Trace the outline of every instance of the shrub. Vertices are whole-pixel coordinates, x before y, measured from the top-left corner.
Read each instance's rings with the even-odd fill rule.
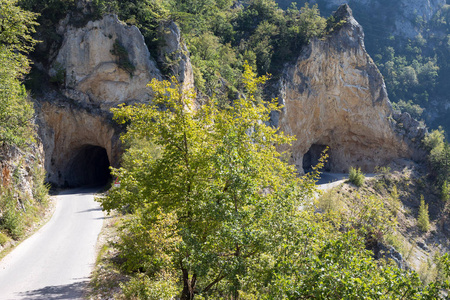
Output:
[[[127,49],[122,45],[118,39],[116,39],[113,45],[113,49],[110,51],[113,55],[117,56],[118,60],[117,63],[119,67],[126,71],[131,75],[135,71],[135,67],[129,59],[129,55]]]
[[[442,201],[446,202],[450,199],[449,188],[447,180],[445,180],[442,185],[441,192],[441,197]]]
[[[355,186],[360,187],[363,185],[365,178],[364,174],[362,173],[360,168],[355,169],[357,168],[350,167],[349,174],[349,180],[347,180],[355,185]]]
[[[15,201],[12,191],[8,190],[5,191],[1,191],[0,199],[1,207],[3,214],[0,219],[0,228],[6,230],[12,238],[17,239],[21,237],[23,233],[24,227],[23,221],[20,215],[16,208]]]
[[[34,200],[40,203],[46,203],[48,197],[48,193],[50,189],[50,185],[47,183],[45,183],[45,169],[41,168],[38,162],[39,161],[35,161],[32,166],[33,172],[33,190],[32,188],[33,196]]]
[[[9,240],[8,236],[1,232],[0,233],[0,246],[6,245],[4,244]]]
[[[173,277],[165,278],[168,276],[158,276],[161,278],[152,279],[145,275],[141,274],[136,277],[132,278],[129,282],[125,284],[120,284],[126,299],[156,300],[163,299],[174,299],[179,292],[176,286],[176,281]]]
[[[429,215],[428,210],[428,204],[425,204],[425,202],[422,194],[421,196],[421,203],[419,208],[418,223],[418,227],[419,227],[421,231],[426,232],[430,229]]]

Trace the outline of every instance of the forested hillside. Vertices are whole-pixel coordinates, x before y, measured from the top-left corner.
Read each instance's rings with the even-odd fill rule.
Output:
[[[435,129],[442,125],[446,131],[450,131],[450,119],[448,118],[450,99],[448,95],[449,88],[450,68],[448,63],[450,59],[450,6],[443,1],[437,1],[444,6],[436,6],[437,10],[428,20],[423,16],[431,12],[417,10],[405,16],[403,5],[416,5],[415,3],[409,4],[398,1],[391,1],[375,0],[371,1],[352,0],[348,2],[353,11],[355,17],[365,30],[365,43],[367,50],[379,68],[385,79],[390,99],[394,104],[395,108],[409,113],[417,119],[425,121],[428,126]],[[332,10],[337,8],[337,3],[342,1],[320,0],[308,2],[318,4],[322,14],[327,16]],[[289,7],[292,2],[302,6],[306,1],[289,1],[277,0],[282,7]],[[401,23],[407,23],[407,29],[401,27]]]

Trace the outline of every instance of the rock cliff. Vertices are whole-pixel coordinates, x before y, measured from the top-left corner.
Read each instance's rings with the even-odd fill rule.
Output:
[[[399,157],[412,157],[416,151],[410,141],[413,137],[406,138],[398,133],[396,123],[392,117],[393,113],[382,76],[366,51],[364,45],[364,34],[361,26],[356,22],[348,5],[341,5],[334,15],[336,21],[345,20],[344,24],[322,39],[314,39],[302,52],[295,64],[287,67],[281,82],[280,102],[285,106],[278,122],[282,130],[297,137],[297,141],[292,146],[292,161],[299,170],[307,169],[316,163],[321,151],[328,145],[330,157],[326,167],[329,171],[346,172],[350,166],[360,167],[365,171],[371,171],[377,166],[384,165]],[[425,129],[407,129],[420,140]],[[409,125],[419,127],[416,123]]]
[[[136,26],[129,26],[122,22],[114,15],[105,15],[102,19],[88,22],[84,27],[78,28],[70,25],[70,16],[61,21],[57,30],[63,37],[63,42],[48,70],[50,81],[59,87],[48,89],[42,96],[36,97],[36,109],[40,124],[40,134],[43,140],[46,158],[46,168],[49,181],[59,186],[74,186],[92,183],[101,183],[108,179],[101,174],[107,173],[109,165],[118,166],[121,152],[119,137],[121,129],[114,125],[110,109],[122,103],[144,103],[152,100],[151,90],[147,85],[153,78],[162,79],[163,75],[156,61],[163,65],[169,59],[171,63],[166,75],[176,75],[184,88],[193,88],[193,75],[188,52],[180,36],[180,31],[174,23],[165,24],[161,29],[163,44],[160,49],[154,49],[154,53],[150,53],[142,35]]]
[[[160,30],[164,45],[150,53],[138,29],[120,22],[115,15],[106,15],[101,20],[91,21],[81,28],[71,27],[66,18],[60,25],[59,30],[65,38],[48,71],[51,79],[59,85],[59,89],[51,89],[36,99],[36,108],[39,118],[41,135],[45,151],[48,180],[57,185],[70,186],[103,182],[109,166],[119,166],[121,151],[119,136],[122,129],[113,123],[109,109],[121,103],[146,102],[151,100],[151,92],[146,85],[153,78],[162,79],[164,74],[177,76],[185,89],[195,86],[188,52],[177,27],[173,22],[162,24]],[[303,49],[296,63],[286,67],[281,81],[280,100],[285,106],[282,114],[274,119],[283,131],[297,136],[297,140],[292,148],[292,161],[300,171],[316,163],[321,151],[328,145],[330,158],[326,169],[339,172],[347,171],[350,166],[360,166],[365,172],[400,157],[412,157],[415,153],[414,140],[419,141],[424,132],[413,120],[404,115],[394,116],[387,95],[382,76],[366,52],[363,43],[364,35],[361,27],[355,20],[348,5],[343,5],[335,13],[336,21],[345,20],[344,24],[322,39],[313,40],[311,44]],[[396,120],[401,123],[403,127],[399,127]]]
[[[10,189],[15,193],[14,197],[23,208],[26,201],[32,201],[34,198],[34,193],[36,186],[36,181],[42,179],[40,176],[43,169],[44,155],[42,144],[38,141],[29,143],[29,149],[22,150],[14,146],[0,146],[0,185],[2,189]],[[1,207],[0,209],[0,215],[2,214]],[[34,199],[38,201],[42,199]]]
[[[143,38],[137,27],[127,25],[119,21],[116,15],[106,15],[101,20],[91,21],[84,27],[78,28],[67,26],[64,31],[64,41],[49,72],[54,80],[60,80],[62,85],[62,92],[68,97],[80,102],[86,102],[96,104],[105,110],[120,103],[133,100],[138,101],[150,101],[150,90],[145,85],[154,78],[161,79],[161,74],[154,61],[151,57]]]

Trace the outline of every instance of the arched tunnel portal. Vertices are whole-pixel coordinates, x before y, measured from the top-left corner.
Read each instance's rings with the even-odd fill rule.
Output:
[[[94,186],[105,185],[111,179],[110,168],[110,163],[106,149],[102,147],[93,145],[86,144],[74,150],[71,158],[68,162],[65,169],[64,176],[65,180],[64,185],[68,187],[89,186]]]
[[[328,149],[327,154],[328,154],[328,158],[327,158],[324,163],[324,167],[320,170],[328,172],[331,171],[331,160],[330,149],[328,145],[318,144],[313,144],[309,149],[303,156],[303,161],[302,165],[303,167],[303,171],[306,173],[312,171],[313,167],[317,165],[319,163],[320,159],[324,153],[325,150]]]

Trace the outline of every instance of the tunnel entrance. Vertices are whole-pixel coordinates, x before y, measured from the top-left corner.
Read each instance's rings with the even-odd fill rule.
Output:
[[[110,164],[106,150],[102,147],[90,145],[85,145],[76,151],[76,152],[68,166],[65,173],[65,185],[69,187],[88,186],[94,186],[105,185],[111,178],[110,169],[109,171]]]
[[[327,145],[313,144],[308,151],[304,154],[303,159],[303,169],[305,173],[312,171],[312,167],[318,164],[321,156],[324,150],[328,147]],[[330,157],[329,157],[326,162],[323,169],[320,170],[322,171],[328,172],[331,170]],[[330,150],[327,151],[328,155],[330,155]]]

